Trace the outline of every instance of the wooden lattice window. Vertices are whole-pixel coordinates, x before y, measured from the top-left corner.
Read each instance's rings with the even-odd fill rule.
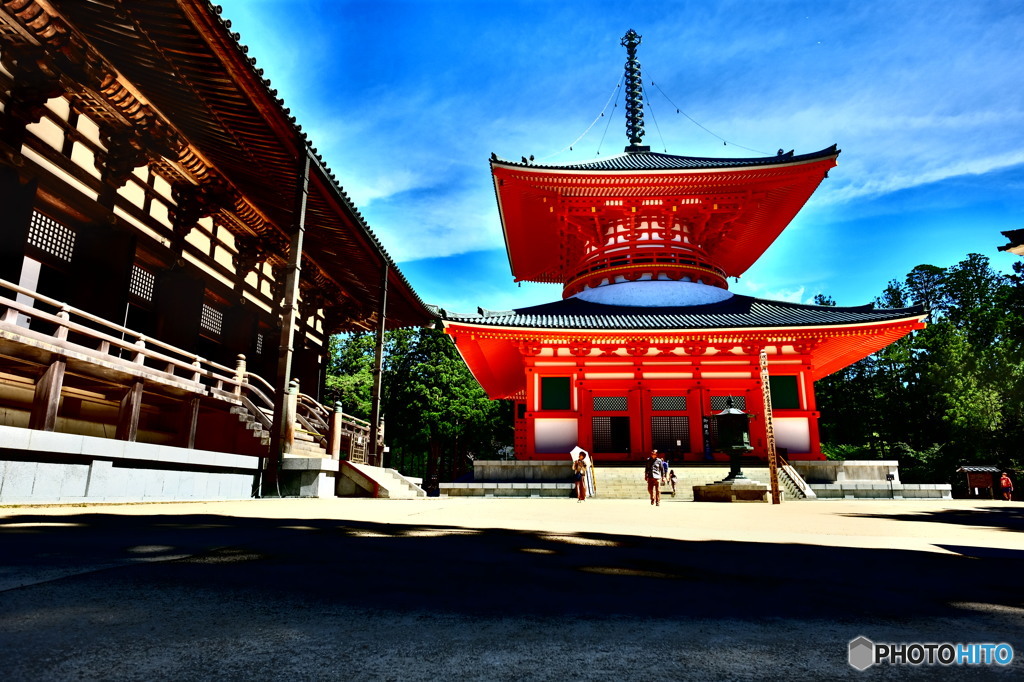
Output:
[[[218,336],[222,333],[223,321],[223,313],[208,303],[204,303],[202,307],[200,322],[200,326],[205,330],[213,334]]]
[[[137,298],[147,302],[152,302],[155,285],[155,274],[136,264],[134,264],[132,269],[129,288],[129,293]]]
[[[592,429],[593,451],[597,453],[628,453],[630,449],[630,418],[626,416],[594,416],[592,420]]]
[[[685,411],[687,408],[687,403],[686,396],[652,396],[651,401],[651,407],[652,411]]]
[[[71,261],[74,249],[75,239],[74,231],[58,222],[38,212],[33,212],[30,223],[28,235],[28,243],[43,252],[67,262]]]
[[[593,411],[626,411],[628,408],[628,402],[626,396],[593,396],[592,407]]]
[[[726,409],[728,400],[731,397],[734,408],[739,410],[746,411],[746,403],[745,396],[712,396],[711,399],[711,410],[714,412],[719,412]]]

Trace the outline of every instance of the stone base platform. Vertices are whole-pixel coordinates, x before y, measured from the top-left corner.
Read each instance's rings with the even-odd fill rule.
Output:
[[[768,486],[752,481],[747,482],[727,483],[718,482],[710,484],[693,486],[694,502],[761,502],[766,503],[771,501],[770,490]],[[784,490],[779,493],[783,495]]]

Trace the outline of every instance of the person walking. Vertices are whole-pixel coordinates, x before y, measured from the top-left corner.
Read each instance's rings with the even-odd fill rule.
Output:
[[[662,474],[661,460],[659,459],[657,449],[651,451],[651,455],[645,462],[644,478],[647,483],[648,492],[650,496],[651,504],[655,506],[660,506],[660,486]]]
[[[1012,501],[1013,486],[1012,481],[1005,471],[1001,473],[1000,486],[1004,501]]]
[[[586,478],[587,470],[586,453],[581,452],[577,460],[572,463],[573,478],[576,488],[578,502],[585,501],[587,492]]]

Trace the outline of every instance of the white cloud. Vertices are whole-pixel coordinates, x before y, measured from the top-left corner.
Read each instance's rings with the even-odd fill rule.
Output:
[[[802,286],[791,288],[770,288],[760,283],[744,278],[729,288],[734,293],[747,295],[769,300],[808,304],[813,303],[813,295],[808,295],[806,287]]]

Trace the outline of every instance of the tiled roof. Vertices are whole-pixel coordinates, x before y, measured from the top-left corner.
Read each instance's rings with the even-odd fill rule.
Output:
[[[477,314],[461,314],[434,307],[439,317],[444,321],[486,326],[543,329],[616,330],[690,330],[735,328],[781,328],[875,323],[909,318],[926,314],[923,305],[900,309],[876,309],[871,305],[855,307],[830,307],[765,300],[735,294],[723,302],[703,305],[679,307],[629,307],[591,303],[574,298],[510,311],[490,311],[479,308]]]
[[[519,163],[495,159],[491,160],[506,165],[545,169],[596,171],[667,170],[691,170],[737,168],[756,166],[769,166],[810,161],[835,155],[840,153],[835,144],[823,150],[807,154],[795,155],[792,151],[774,156],[749,158],[712,158],[681,156],[652,152],[629,152],[606,158],[566,165],[547,165],[532,163]]]

